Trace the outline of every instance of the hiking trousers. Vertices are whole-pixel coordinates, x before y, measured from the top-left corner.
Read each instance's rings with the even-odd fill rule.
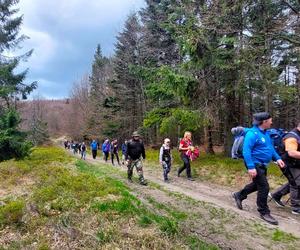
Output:
[[[132,180],[133,171],[134,167],[136,168],[138,176],[139,176],[139,180],[141,183],[145,181],[144,179],[143,172],[143,166],[142,161],[141,159],[137,159],[135,160],[129,160],[127,167],[128,169],[128,179]]]
[[[86,151],[81,151],[81,159],[84,159],[85,161],[86,157]]]
[[[265,166],[261,165],[257,165],[256,167],[257,175],[255,178],[253,178],[251,183],[245,186],[242,190],[238,192],[239,198],[242,200],[246,199],[248,195],[252,193],[257,191],[257,202],[256,200],[257,205],[257,209],[259,213],[263,215],[267,214],[271,214],[267,203],[269,190],[269,184],[267,178],[267,169]]]
[[[179,168],[178,173],[179,176],[181,173],[182,172],[186,169],[186,173],[188,178],[191,178],[191,171],[190,160],[188,156],[184,153],[181,154],[181,159],[182,159],[184,164],[183,166]]]
[[[299,210],[300,208],[300,168],[291,167],[287,166],[288,170],[290,174],[289,182],[283,185],[277,189],[276,190],[272,195],[275,199],[281,199],[282,197],[290,192],[291,204],[292,211],[293,210]]]
[[[97,150],[92,150],[92,155],[93,159],[96,159],[97,154]]]
[[[104,154],[104,159],[106,163],[107,161],[109,156],[109,152],[103,152]]]
[[[164,180],[168,180],[168,173],[170,172],[171,168],[171,161],[163,161],[162,164],[163,170],[163,174]]]
[[[111,153],[111,157],[112,165],[114,165],[114,156],[116,156],[117,161],[120,166],[119,156],[118,153]]]

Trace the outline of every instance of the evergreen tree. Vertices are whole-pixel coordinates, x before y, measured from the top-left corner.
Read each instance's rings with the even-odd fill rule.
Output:
[[[25,137],[24,133],[18,131],[18,126],[20,122],[20,119],[16,110],[16,102],[21,98],[26,98],[29,93],[36,87],[36,83],[26,84],[24,82],[27,71],[19,73],[15,73],[15,70],[21,60],[29,57],[31,53],[31,51],[23,55],[16,57],[10,57],[6,56],[7,52],[16,48],[26,37],[18,34],[22,20],[22,16],[16,17],[17,11],[14,7],[18,2],[17,0],[6,0],[4,1],[0,1],[0,16],[1,14],[0,23],[0,115],[1,125],[0,142],[1,156],[0,160],[8,159],[14,157],[20,158],[27,155],[30,148],[29,144],[25,141]]]
[[[110,118],[110,111],[108,106],[107,101],[113,98],[113,91],[109,84],[112,77],[112,65],[110,59],[102,55],[101,45],[98,45],[95,52],[94,59],[92,67],[92,73],[90,79],[90,95],[89,104],[88,121],[87,128],[85,133],[91,137],[95,137],[104,136],[103,132],[107,126],[106,124]]]
[[[114,61],[114,77],[112,85],[115,91],[115,105],[117,108],[113,122],[116,129],[119,127],[118,131],[119,131],[121,137],[128,137],[135,130],[142,126],[143,117],[146,111],[146,103],[144,82],[138,76],[135,72],[136,67],[143,65],[141,54],[141,26],[136,14],[131,14],[126,21],[124,29],[117,37],[117,41]]]

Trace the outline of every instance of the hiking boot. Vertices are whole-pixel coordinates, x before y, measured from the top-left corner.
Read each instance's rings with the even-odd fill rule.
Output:
[[[133,183],[132,178],[128,178],[128,182]]]
[[[279,199],[275,197],[270,193],[268,195],[271,201],[272,200],[273,200],[275,204],[279,207],[285,207],[285,204]]]
[[[141,181],[140,184],[144,186],[147,186],[149,184],[145,181]]]
[[[298,209],[292,209],[292,214],[296,215],[300,215],[300,208]]]
[[[186,178],[190,181],[196,181],[191,177]]]
[[[243,210],[242,203],[242,199],[240,197],[238,192],[234,193],[232,194],[234,195],[232,195],[235,200],[236,206],[241,210]]]
[[[168,179],[164,179],[165,184],[166,183],[170,183],[170,180]]]
[[[273,217],[269,214],[260,214],[260,217],[267,222],[273,225],[278,225],[278,221]]]

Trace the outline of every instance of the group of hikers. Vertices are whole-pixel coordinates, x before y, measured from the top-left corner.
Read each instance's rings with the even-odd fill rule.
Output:
[[[233,129],[244,135],[234,142],[236,147],[241,150],[240,157],[232,157],[235,158],[243,158],[246,168],[251,179],[251,182],[238,192],[233,193],[233,197],[238,208],[243,209],[243,202],[249,194],[257,191],[257,209],[262,219],[271,224],[278,225],[278,221],[270,214],[270,210],[268,204],[268,197],[281,207],[286,206],[280,199],[285,195],[290,193],[291,208],[293,214],[300,215],[300,123],[291,131],[286,133],[281,141],[284,147],[280,152],[276,152],[273,142],[270,135],[270,130],[272,123],[272,118],[268,112],[261,112],[253,115],[253,128],[246,128],[238,127]],[[139,179],[140,185],[148,185],[143,174],[143,161],[146,157],[144,145],[139,133],[135,131],[132,135],[131,139],[122,143],[122,164],[127,164],[127,178],[132,183],[133,169],[136,168]],[[191,161],[195,159],[199,156],[199,148],[193,146],[191,132],[186,131],[182,139],[180,140],[178,148],[183,164],[177,171],[178,178],[185,169],[188,181],[194,181],[191,174]],[[270,161],[274,161],[280,168],[287,179],[287,183],[280,187],[272,193],[269,192],[269,185],[267,177],[267,169]],[[172,163],[171,142],[169,138],[165,138],[159,152],[159,162],[162,167],[164,181],[169,182],[169,175]],[[102,145],[103,158],[107,162],[110,153],[112,163],[114,166],[114,157],[120,166],[120,162],[118,153],[119,149],[119,143],[117,139],[111,140],[105,139]],[[93,159],[96,159],[100,145],[95,139],[90,143]],[[80,144],[81,158],[85,159],[86,153],[86,148],[84,142]],[[77,145],[73,142],[70,147]]]
[[[66,140],[65,142],[64,140],[64,145],[65,149],[69,149],[70,150],[75,154],[79,153],[81,155],[81,159],[86,159],[86,150],[87,150],[85,142],[81,142],[81,143],[73,141],[74,140],[70,141]]]

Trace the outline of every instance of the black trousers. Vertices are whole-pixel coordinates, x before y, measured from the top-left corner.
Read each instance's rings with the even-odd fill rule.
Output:
[[[263,215],[268,214],[270,214],[270,211],[267,202],[269,190],[269,184],[267,178],[267,170],[265,166],[261,166],[259,164],[256,168],[257,172],[257,177],[253,178],[251,183],[245,186],[239,193],[240,199],[242,200],[246,199],[248,195],[252,193],[257,191],[257,209],[259,213]]]
[[[120,166],[120,163],[118,153],[111,153],[111,159],[113,166],[114,164],[114,156],[116,156],[117,161]]]
[[[272,193],[272,196],[276,199],[280,199],[285,195],[289,193],[290,193],[291,201],[291,206],[293,210],[299,210],[300,208],[300,168],[295,168],[288,166],[287,167],[283,172],[284,174],[287,178],[289,182],[283,185],[277,189]]]
[[[96,159],[97,154],[97,150],[92,150],[92,155],[93,159]]]
[[[180,175],[182,171],[183,173],[184,169],[186,169],[186,173],[188,178],[191,178],[191,171],[190,160],[188,156],[186,154],[182,153],[181,155],[181,159],[182,159],[184,164],[183,165],[183,166],[179,168],[178,173]]]
[[[109,156],[109,152],[103,152],[104,154],[104,160],[107,162]]]

